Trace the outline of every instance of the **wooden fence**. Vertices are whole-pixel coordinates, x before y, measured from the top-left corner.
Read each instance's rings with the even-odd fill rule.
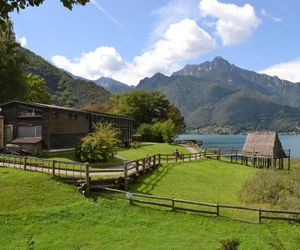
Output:
[[[186,200],[182,199],[172,198],[150,195],[135,193],[128,192],[120,190],[108,188],[101,188],[106,191],[122,194],[125,194],[125,196],[119,196],[109,195],[110,197],[120,199],[124,199],[128,200],[131,204],[134,202],[170,208],[173,211],[185,211],[199,213],[209,214],[218,216],[222,216],[220,212],[224,209],[229,209],[240,210],[253,211],[257,213],[257,219],[260,224],[263,219],[273,220],[277,220],[292,221],[300,222],[300,211],[278,210],[257,208],[253,208],[244,206],[233,205],[219,204],[214,204],[195,201]],[[190,208],[185,205],[193,205],[197,207],[201,207],[201,209],[197,208]],[[279,214],[283,214],[294,217],[280,216],[273,216]],[[138,199],[142,197],[144,199]]]

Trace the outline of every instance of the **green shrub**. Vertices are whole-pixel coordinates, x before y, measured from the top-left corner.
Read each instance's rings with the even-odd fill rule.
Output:
[[[293,172],[280,171],[268,170],[257,171],[253,177],[246,182],[240,194],[240,198],[244,201],[251,203],[251,202],[258,203],[267,203],[273,205],[277,205],[283,209],[290,210],[300,210],[300,172],[296,170]]]
[[[94,131],[82,139],[81,143],[76,149],[76,153],[77,157],[79,157],[81,161],[94,162],[106,162],[109,158],[113,158],[117,148],[120,142],[119,138],[120,136],[119,132],[113,128],[111,124],[96,123],[94,126]]]
[[[228,240],[222,240],[221,242],[221,246],[220,250],[237,250],[240,244],[240,241],[236,239],[231,240],[227,239]]]

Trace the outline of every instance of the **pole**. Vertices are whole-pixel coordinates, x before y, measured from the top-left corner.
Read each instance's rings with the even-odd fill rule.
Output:
[[[90,192],[90,184],[89,169],[89,164],[87,161],[85,164],[85,175],[86,191],[87,196]]]
[[[124,162],[124,188],[127,192],[128,188],[128,178],[127,180],[128,175],[127,162]]]

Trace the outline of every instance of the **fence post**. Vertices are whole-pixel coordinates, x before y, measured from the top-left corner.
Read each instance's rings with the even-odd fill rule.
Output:
[[[124,162],[124,188],[127,192],[128,188],[128,178],[127,180],[128,175],[127,162]]]
[[[191,154],[189,154],[189,161],[191,161]]]
[[[217,159],[220,160],[221,150],[222,149],[218,148],[218,155]]]
[[[86,194],[88,195],[90,191],[90,184],[89,169],[89,164],[87,161],[85,164],[85,176],[86,190]]]
[[[55,160],[52,160],[52,175],[55,176]]]
[[[216,206],[217,210],[216,212],[217,214],[218,217],[220,213],[219,212],[219,203],[215,204],[218,206]]]
[[[288,151],[288,170],[290,170],[290,165],[291,167],[290,160],[290,148]]]
[[[158,157],[158,166],[161,166],[161,154],[159,152]]]
[[[145,164],[145,158],[143,158],[142,162],[143,166],[142,164],[143,172],[144,174],[146,171],[145,167],[146,169]]]
[[[26,166],[27,162],[25,161],[27,161],[27,157],[25,155],[24,160],[24,170],[26,170]]]
[[[258,219],[260,224],[261,222],[261,217],[262,211],[261,210],[263,209],[259,208],[258,215]]]
[[[172,211],[175,211],[175,198],[172,198]]]
[[[156,155],[154,155],[153,158],[153,168],[157,167],[156,166]]]

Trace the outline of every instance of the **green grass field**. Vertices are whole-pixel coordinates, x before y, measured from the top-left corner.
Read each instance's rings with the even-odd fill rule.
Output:
[[[142,143],[140,148],[135,149],[123,150],[118,151],[117,154],[127,159],[132,160],[140,159],[149,156],[161,153],[162,154],[172,154],[177,148],[180,153],[184,153],[185,154],[189,153],[187,149],[183,146],[164,143],[159,143],[149,142],[147,143]]]
[[[97,193],[92,193],[91,198],[85,198],[76,191],[74,187],[53,179],[48,175],[27,171],[4,168],[0,168],[0,249],[205,249],[220,249],[220,240],[237,239],[241,242],[240,249],[285,249],[289,250],[300,249],[300,224],[294,223],[265,221],[261,224],[240,221],[223,217],[206,216],[202,214],[196,214],[170,211],[159,207],[149,207],[135,204],[131,205],[126,201],[106,198]],[[239,165],[213,160],[202,160],[197,162],[181,163],[165,165],[142,179],[130,188],[134,191],[201,201],[241,204],[238,195],[241,187],[246,179],[253,175],[256,169]]]

